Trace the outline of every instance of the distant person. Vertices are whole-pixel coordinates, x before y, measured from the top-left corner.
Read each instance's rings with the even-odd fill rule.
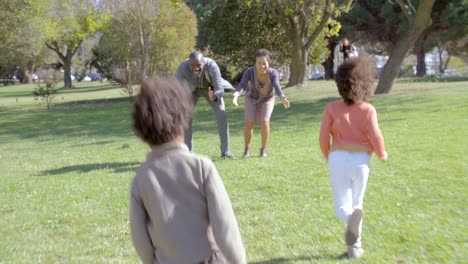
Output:
[[[375,152],[381,161],[386,161],[388,157],[384,144],[384,139],[378,124],[376,109],[366,100],[371,95],[374,78],[373,69],[366,58],[353,58],[344,62],[338,69],[335,79],[342,100],[330,102],[326,106],[323,112],[319,140],[320,145],[323,156],[328,160],[336,217],[348,223],[345,235],[345,240],[348,247],[348,257],[353,258],[359,258],[363,253],[361,242],[361,234],[363,214],[363,201],[369,174],[370,153]]]
[[[131,182],[130,217],[131,236],[138,255],[144,264],[205,263],[246,263],[246,257],[237,222],[228,195],[221,179],[213,163],[208,159],[191,153],[183,142],[183,132],[192,116],[193,108],[191,95],[187,88],[173,78],[159,78],[147,80],[142,84],[140,94],[135,98],[132,119],[133,130],[137,136],[151,147],[151,151]]]
[[[339,42],[334,51],[334,73],[336,73],[337,69],[342,63],[350,58],[358,57],[358,51],[356,47],[352,44],[350,42],[347,38],[342,38]]]
[[[179,66],[176,75],[177,79],[186,83],[192,93],[192,102],[195,107],[199,98],[200,97],[204,97],[210,105],[215,113],[216,117],[218,132],[221,144],[221,157],[231,159],[235,157],[230,153],[229,144],[229,127],[223,98],[225,90],[234,90],[233,86],[228,82],[222,78],[219,67],[216,62],[209,58],[204,57],[202,53],[198,51],[195,51],[190,54],[188,59],[184,60]],[[185,134],[185,142],[191,152],[193,150],[192,121],[191,120]]]
[[[241,90],[246,89],[244,105],[245,121],[244,135],[245,147],[243,157],[245,158],[250,156],[254,125],[259,124],[261,128],[262,145],[260,149],[260,157],[267,157],[266,150],[270,134],[270,119],[275,103],[275,93],[280,97],[283,105],[286,109],[290,107],[290,103],[284,94],[280,86],[279,79],[279,74],[277,70],[270,67],[271,60],[269,51],[265,49],[259,49],[255,55],[255,66],[247,69],[243,74],[241,81],[237,86],[234,95],[233,104],[238,107],[238,100]]]

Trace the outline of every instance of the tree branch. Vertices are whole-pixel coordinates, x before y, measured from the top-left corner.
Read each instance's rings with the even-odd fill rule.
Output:
[[[330,0],[326,0],[324,12],[321,19],[320,23],[315,29],[310,36],[304,46],[304,47],[307,51],[311,46],[312,44],[318,36],[322,31],[324,27],[328,24],[328,21],[331,16],[330,7]],[[352,0],[347,0],[350,1]]]
[[[55,41],[50,42],[52,43],[45,42],[45,45],[50,49],[57,53],[57,54],[63,62],[64,60],[65,62],[65,57],[58,46],[58,43]]]
[[[408,5],[403,2],[403,0],[395,0],[400,7],[403,13],[408,20],[410,24],[413,22],[414,16],[411,10],[410,11],[410,6],[412,7],[411,5]],[[415,12],[414,7],[413,7],[413,11]]]

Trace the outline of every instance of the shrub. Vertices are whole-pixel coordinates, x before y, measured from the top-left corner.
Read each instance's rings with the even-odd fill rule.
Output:
[[[34,98],[37,100],[39,97],[46,102],[47,108],[48,110],[52,104],[54,98],[58,91],[55,87],[55,83],[52,81],[46,81],[44,84],[38,83],[38,87],[34,89],[33,94]]]

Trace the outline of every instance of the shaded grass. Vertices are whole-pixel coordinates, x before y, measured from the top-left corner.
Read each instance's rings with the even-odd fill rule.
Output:
[[[94,84],[81,88],[76,93],[68,92],[61,106],[48,111],[33,101],[11,102],[12,94],[30,89],[24,86],[0,87],[0,186],[0,263],[137,263],[138,259],[131,243],[128,231],[128,186],[136,167],[144,160],[148,148],[135,138],[130,128],[130,106],[120,94],[120,88],[110,89]],[[389,163],[381,163],[373,158],[365,205],[366,214],[363,237],[366,253],[361,262],[366,263],[464,263],[467,258],[467,231],[466,187],[467,161],[465,156],[468,106],[467,82],[432,83],[397,83],[391,94],[372,97],[372,102],[377,108],[390,159]],[[250,263],[347,263],[343,238],[344,225],[334,217],[327,166],[321,155],[317,142],[321,113],[325,104],[339,97],[331,81],[308,82],[306,87],[285,89],[293,105],[289,110],[283,110],[278,100],[272,118],[272,132],[267,159],[258,158],[256,151],[250,159],[224,160],[219,158],[219,144],[213,112],[204,101],[200,100],[194,122],[195,151],[212,158],[222,176],[236,212]],[[226,99],[230,124],[232,153],[241,156],[243,149],[243,110],[230,105],[231,94]],[[254,151],[260,148],[260,134],[257,128],[254,135]],[[75,107],[77,101],[87,107]]]

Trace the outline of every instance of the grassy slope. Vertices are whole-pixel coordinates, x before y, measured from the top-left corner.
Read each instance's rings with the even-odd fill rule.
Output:
[[[56,100],[56,108],[48,111],[30,96],[31,86],[0,87],[0,235],[0,263],[133,263],[138,262],[128,231],[128,185],[134,170],[144,159],[148,149],[132,135],[129,118],[130,106],[121,95],[120,89],[90,82],[70,91],[61,91]],[[372,103],[376,106],[391,161],[383,165],[373,157],[370,180],[365,200],[366,215],[363,238],[366,254],[361,261],[365,263],[411,263],[432,262],[453,263],[466,261],[467,213],[466,209],[467,161],[465,156],[468,106],[467,82],[437,83],[396,83],[392,94],[372,97]],[[345,263],[343,239],[344,225],[334,217],[327,167],[320,153],[317,140],[321,114],[324,105],[338,96],[332,81],[309,82],[305,88],[292,88],[285,91],[292,103],[291,109],[285,110],[277,103],[272,119],[272,133],[267,160],[255,157],[260,141],[259,130],[254,133],[254,155],[251,159],[219,160],[219,142],[212,112],[202,99],[199,103],[194,124],[195,150],[213,159],[228,189],[241,229],[250,263]],[[229,94],[226,99],[230,119],[232,152],[239,157],[243,150],[243,110],[232,106]]]

